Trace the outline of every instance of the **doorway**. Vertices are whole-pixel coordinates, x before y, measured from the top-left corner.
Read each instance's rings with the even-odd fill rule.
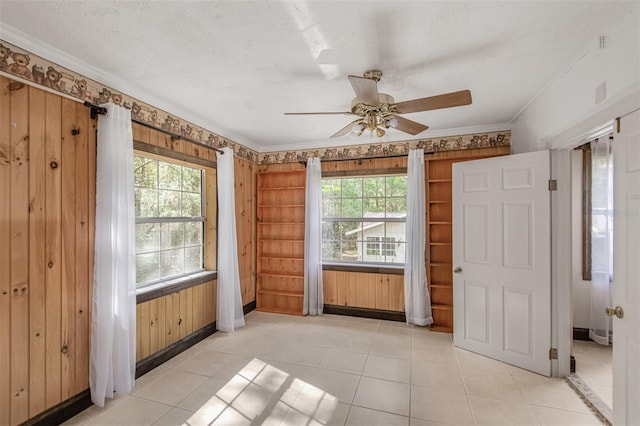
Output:
[[[613,159],[610,148],[613,141],[613,133],[606,126],[597,136],[592,135],[586,143],[573,149],[571,153],[571,162],[572,274],[572,325],[573,329],[572,354],[572,371],[577,375],[576,382],[585,387],[585,396],[594,396],[592,404],[610,414],[613,398],[612,350],[611,318],[604,314],[605,307],[610,306],[613,263]]]

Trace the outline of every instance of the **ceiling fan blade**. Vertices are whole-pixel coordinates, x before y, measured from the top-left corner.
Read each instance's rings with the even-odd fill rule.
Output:
[[[411,135],[416,135],[428,129],[428,127],[420,123],[398,116],[393,117],[399,122],[395,127],[395,129],[402,131]]]
[[[472,104],[471,94],[469,90],[462,90],[464,91],[453,92],[445,94],[401,102],[396,104],[396,109],[397,113],[409,113],[432,110],[467,105]]]
[[[345,112],[302,112],[288,113],[284,113],[284,115],[355,115],[351,112]]]
[[[377,81],[367,78],[354,76],[350,75],[348,77],[351,84],[358,99],[363,103],[367,105],[375,106],[379,105],[379,101],[377,85]]]
[[[331,136],[331,138],[333,138],[343,136],[349,133],[352,129],[354,125],[360,121],[360,119],[356,120],[355,120]]]

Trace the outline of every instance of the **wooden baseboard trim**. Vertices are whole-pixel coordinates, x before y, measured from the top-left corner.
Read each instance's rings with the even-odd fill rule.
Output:
[[[256,300],[253,301],[243,306],[243,310],[244,314],[245,315],[252,311],[256,309]]]
[[[573,340],[590,341],[589,334],[589,329],[583,328],[578,328],[574,327],[573,330]]]
[[[62,423],[83,411],[93,405],[89,389],[87,389],[79,394],[39,414],[25,422],[23,425],[36,426],[43,426],[58,425]]]
[[[216,326],[216,321],[208,325],[175,343],[148,357],[138,362],[136,366],[136,378],[138,378],[182,352],[190,347],[203,340],[217,331]],[[243,311],[245,315],[255,309],[257,301],[253,301],[243,306]]]
[[[93,405],[91,400],[90,389],[86,390],[71,398],[45,411],[26,421],[23,425],[34,426],[41,426],[58,425],[68,420]],[[154,354],[136,363],[136,378],[139,377],[216,332],[216,322],[210,324]],[[243,306],[243,311],[246,314],[252,311],[256,308],[256,301],[253,301]]]
[[[402,312],[381,310],[364,308],[342,306],[336,305],[324,305],[323,313],[328,314],[332,314],[350,316],[360,317],[383,320],[391,321],[406,322],[405,312]]]
[[[214,322],[189,335],[165,348],[137,362],[136,367],[136,379],[150,371],[177,355],[216,332],[216,322]]]

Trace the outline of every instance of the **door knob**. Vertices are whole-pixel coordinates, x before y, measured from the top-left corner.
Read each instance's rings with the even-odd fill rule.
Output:
[[[453,271],[455,273],[460,273],[462,272],[462,268],[460,267],[455,267]]]
[[[623,307],[617,306],[615,308],[607,307],[605,308],[605,312],[607,316],[615,316],[620,319],[624,317],[624,312],[622,308]]]

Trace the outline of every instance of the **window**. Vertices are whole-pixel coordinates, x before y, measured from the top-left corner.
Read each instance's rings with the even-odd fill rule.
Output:
[[[325,178],[322,182],[323,204],[323,262],[361,263],[384,263],[399,264],[404,263],[404,250],[406,239],[406,199],[407,177],[394,175],[336,178]]]
[[[612,264],[612,260],[593,255],[609,252],[612,257],[611,213],[613,208],[613,159],[611,151],[608,155],[601,155],[594,158],[592,154],[591,142],[575,148],[583,151],[582,196],[582,262],[583,280],[591,281],[593,272],[603,273]],[[613,140],[613,135],[608,135],[609,140]]]
[[[156,283],[203,270],[204,229],[203,198],[203,172],[198,169],[136,155],[134,161],[135,206],[136,226],[136,283],[138,287]]]

